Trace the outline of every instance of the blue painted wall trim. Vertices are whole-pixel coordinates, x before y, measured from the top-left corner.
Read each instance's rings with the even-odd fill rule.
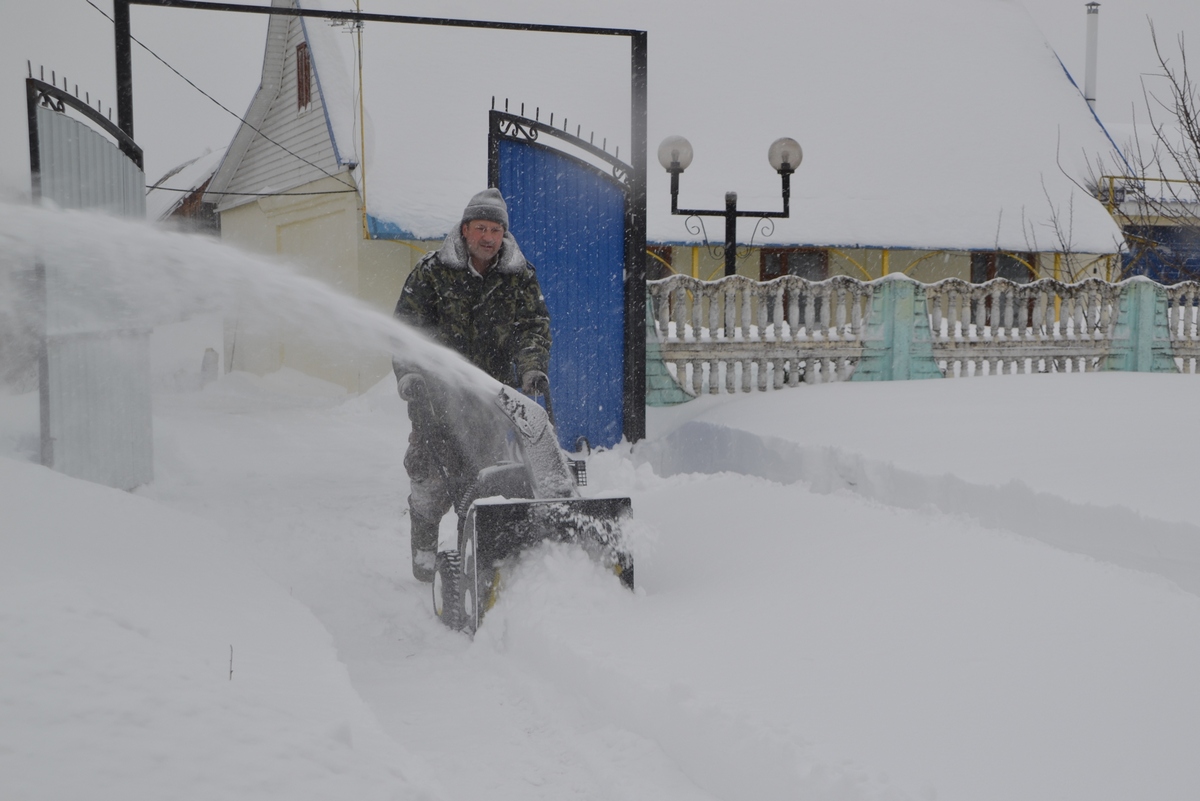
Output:
[[[391,221],[381,219],[368,213],[367,220],[368,233],[372,239],[418,241],[419,238]]]

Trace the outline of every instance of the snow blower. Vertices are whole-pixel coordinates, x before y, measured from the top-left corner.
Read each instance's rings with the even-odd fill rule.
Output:
[[[551,416],[537,402],[506,386],[493,400],[512,427],[519,459],[484,467],[456,505],[459,522],[456,548],[438,548],[432,592],[435,613],[447,627],[473,635],[496,599],[502,568],[529,547],[545,541],[575,543],[615,574],[627,588],[633,589],[633,562],[622,541],[621,523],[632,514],[630,498],[583,498],[576,487],[586,485],[586,469],[584,461],[569,459],[559,447]],[[541,389],[550,410],[548,386]]]

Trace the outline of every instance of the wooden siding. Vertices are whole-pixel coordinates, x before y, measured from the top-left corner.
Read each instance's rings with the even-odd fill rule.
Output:
[[[305,41],[300,19],[290,19],[284,35],[270,39],[264,69],[282,69],[279,89],[259,129],[274,143],[256,133],[235,173],[223,191],[233,193],[250,193],[262,191],[284,191],[338,172],[339,168],[326,122],[321,92],[314,92],[311,104],[305,111],[298,111],[296,104],[297,79],[295,54],[297,45]],[[221,205],[221,209],[230,208],[248,200],[231,194]]]

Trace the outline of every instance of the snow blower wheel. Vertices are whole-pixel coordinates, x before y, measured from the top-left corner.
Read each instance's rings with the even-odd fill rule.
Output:
[[[451,630],[463,630],[466,616],[464,602],[462,562],[460,554],[456,551],[440,551],[436,556],[434,576],[432,584],[432,593],[435,615]]]
[[[495,602],[495,583],[498,571],[495,565],[489,564],[487,559],[479,559],[479,547],[475,524],[476,515],[474,504],[468,510],[460,532],[459,544],[462,555],[462,575],[464,622],[463,630],[472,634],[477,631],[486,612],[490,610]]]
[[[464,555],[462,567],[463,571],[462,581],[463,587],[464,630],[473,635],[478,628],[480,621],[478,598],[479,594],[478,589],[477,562],[475,544],[471,536],[464,540],[460,535],[460,547]]]

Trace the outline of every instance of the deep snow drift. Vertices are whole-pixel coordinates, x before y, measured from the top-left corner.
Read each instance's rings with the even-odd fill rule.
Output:
[[[402,456],[408,423],[389,380],[360,398],[285,370],[264,378],[234,373],[203,390],[155,396],[157,478],[131,495],[89,485],[32,465],[37,425],[35,396],[0,397],[0,492],[4,513],[0,586],[0,781],[14,797],[660,799],[809,798],[1069,799],[1194,798],[1200,791],[1200,608],[1196,527],[1187,505],[1195,387],[1190,376],[1064,375],[819,386],[704,400],[651,414],[648,441],[591,457],[591,492],[632,496],[639,589],[634,594],[570,548],[545,548],[526,557],[474,641],[441,628],[408,568]],[[1149,411],[1172,427],[1142,423]]]

